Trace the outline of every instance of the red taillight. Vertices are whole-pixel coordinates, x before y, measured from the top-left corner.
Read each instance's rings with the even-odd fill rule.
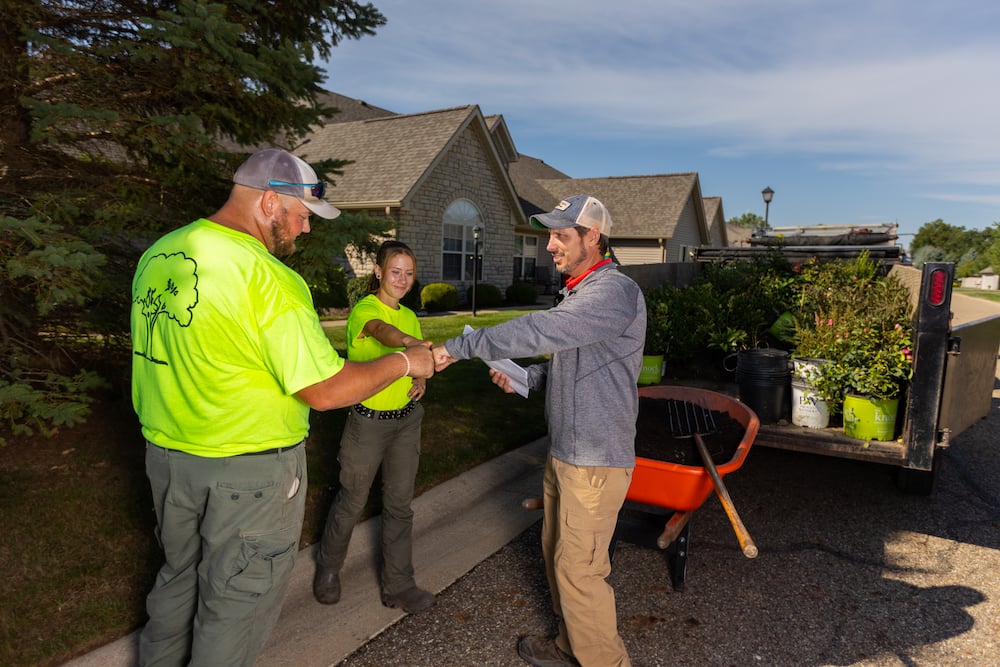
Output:
[[[944,303],[947,293],[948,279],[947,272],[942,269],[938,269],[931,272],[929,281],[928,298],[928,303],[932,306],[939,306]]]

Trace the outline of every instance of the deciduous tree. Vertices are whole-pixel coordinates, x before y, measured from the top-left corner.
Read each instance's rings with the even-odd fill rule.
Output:
[[[738,217],[734,217],[729,220],[728,223],[737,227],[756,228],[763,228],[765,225],[765,219],[753,213],[747,212]]]

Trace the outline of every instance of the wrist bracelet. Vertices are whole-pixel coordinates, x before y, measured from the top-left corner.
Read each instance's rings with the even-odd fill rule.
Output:
[[[410,361],[404,351],[396,350],[394,353],[402,356],[406,362],[406,370],[403,376],[408,376],[411,371],[411,365]]]

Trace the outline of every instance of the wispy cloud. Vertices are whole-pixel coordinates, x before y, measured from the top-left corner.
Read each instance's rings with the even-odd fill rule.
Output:
[[[706,142],[706,155],[735,158],[752,154],[810,156],[830,170],[887,170],[919,180],[945,177],[951,185],[1000,185],[1000,138],[995,117],[1000,104],[1000,5],[969,0],[946,3],[915,3],[904,0],[849,0],[832,4],[824,0],[765,0],[753,4],[734,0],[551,1],[505,0],[483,3],[452,0],[386,0],[376,3],[390,21],[378,36],[337,47],[330,69],[330,88],[403,113],[477,102],[488,113],[502,113],[517,130],[530,135],[553,133],[681,141],[696,137]],[[945,192],[936,196],[958,198],[963,195]],[[994,203],[994,198],[977,195],[979,201]]]

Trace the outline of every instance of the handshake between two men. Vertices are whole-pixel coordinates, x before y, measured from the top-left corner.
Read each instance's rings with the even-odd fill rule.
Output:
[[[450,354],[443,343],[433,344],[429,341],[423,341],[419,344],[406,349],[406,356],[412,367],[411,375],[415,377],[430,377],[435,372],[440,372],[459,360]],[[491,368],[489,374],[493,383],[506,393],[515,393],[509,377],[503,373]],[[421,351],[428,348],[431,354],[431,360]],[[420,350],[420,352],[411,355],[410,351]],[[428,366],[433,362],[433,370]]]

